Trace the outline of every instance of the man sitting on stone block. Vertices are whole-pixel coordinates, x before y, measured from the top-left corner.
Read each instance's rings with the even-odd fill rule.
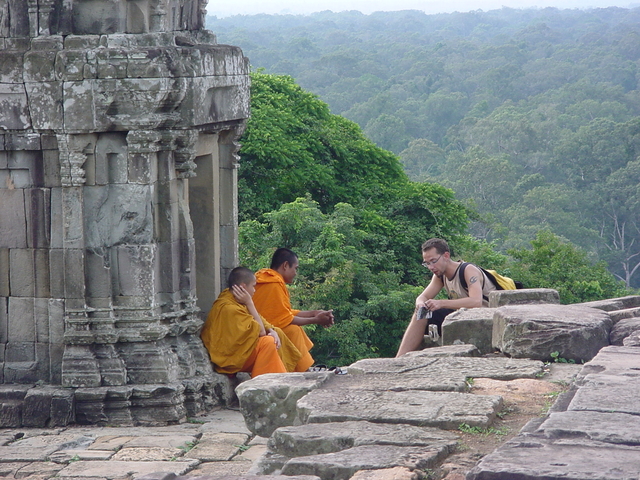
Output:
[[[234,374],[240,371],[250,373],[252,377],[267,373],[283,373],[294,368],[302,355],[286,337],[283,332],[264,321],[257,311],[252,299],[256,284],[256,278],[250,269],[243,267],[236,267],[229,275],[228,288],[222,291],[212,306],[201,333],[201,337],[217,372],[225,374]]]
[[[416,299],[415,304],[415,310],[410,323],[405,332],[396,357],[419,348],[428,325],[436,325],[439,333],[445,317],[450,313],[461,308],[474,308],[488,306],[487,300],[489,292],[497,289],[494,285],[478,267],[468,263],[463,273],[469,290],[464,288],[460,280],[459,271],[462,261],[452,261],[448,244],[444,239],[433,238],[426,241],[422,246],[423,266],[429,269],[433,275],[430,283]],[[448,295],[448,299],[437,300],[433,299],[444,288]],[[418,314],[423,312],[427,314]]]
[[[256,273],[257,283],[254,299],[255,304],[260,314],[275,326],[280,327],[300,352],[302,357],[295,367],[295,372],[302,372],[307,370],[315,363],[309,351],[314,345],[301,327],[302,325],[317,324],[327,327],[333,325],[334,319],[332,311],[318,310],[303,311],[292,309],[288,289],[286,285],[292,283],[296,275],[299,263],[297,256],[294,252],[286,248],[279,248],[273,254],[270,268],[261,269]]]

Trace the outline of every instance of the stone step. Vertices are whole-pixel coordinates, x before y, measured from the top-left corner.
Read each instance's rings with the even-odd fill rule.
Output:
[[[450,430],[454,430],[464,423],[471,426],[489,427],[502,407],[503,402],[501,396],[484,396],[453,392],[409,391],[347,391],[318,389],[311,392],[298,401],[297,408],[302,423],[320,423],[362,420],[379,423],[405,424],[435,427]]]

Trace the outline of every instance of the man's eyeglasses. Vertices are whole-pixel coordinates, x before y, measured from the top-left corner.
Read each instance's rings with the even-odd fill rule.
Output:
[[[440,255],[437,259],[432,261],[428,261],[422,262],[422,266],[427,268],[431,265],[433,265],[437,263],[443,255]]]

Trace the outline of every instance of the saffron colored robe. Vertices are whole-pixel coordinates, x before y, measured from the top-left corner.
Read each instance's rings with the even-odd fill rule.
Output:
[[[275,326],[283,330],[287,337],[291,340],[302,356],[293,371],[300,372],[305,371],[315,363],[309,351],[314,346],[302,327],[291,323],[293,319],[300,311],[291,308],[289,292],[282,276],[273,269],[261,269],[256,274],[256,290],[253,297],[254,304],[262,317]]]
[[[214,303],[209,313],[201,333],[201,338],[218,373],[231,374],[241,371],[249,371],[253,377],[265,373],[282,373],[294,368],[300,358],[300,353],[282,330],[274,327],[267,322],[263,320],[266,329],[274,328],[281,340],[281,348],[276,351],[274,339],[269,336],[259,337],[260,327],[248,310],[246,306],[237,302],[230,289],[225,289]]]

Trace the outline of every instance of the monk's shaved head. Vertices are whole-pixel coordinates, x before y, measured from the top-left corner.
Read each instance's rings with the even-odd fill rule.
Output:
[[[270,268],[276,270],[286,262],[288,262],[290,266],[297,262],[298,258],[296,254],[291,250],[287,248],[278,248],[274,253],[272,257]]]
[[[231,289],[234,285],[238,285],[243,284],[247,285],[251,283],[255,280],[255,276],[252,270],[248,268],[240,266],[233,269],[230,274],[228,280],[228,287]]]

